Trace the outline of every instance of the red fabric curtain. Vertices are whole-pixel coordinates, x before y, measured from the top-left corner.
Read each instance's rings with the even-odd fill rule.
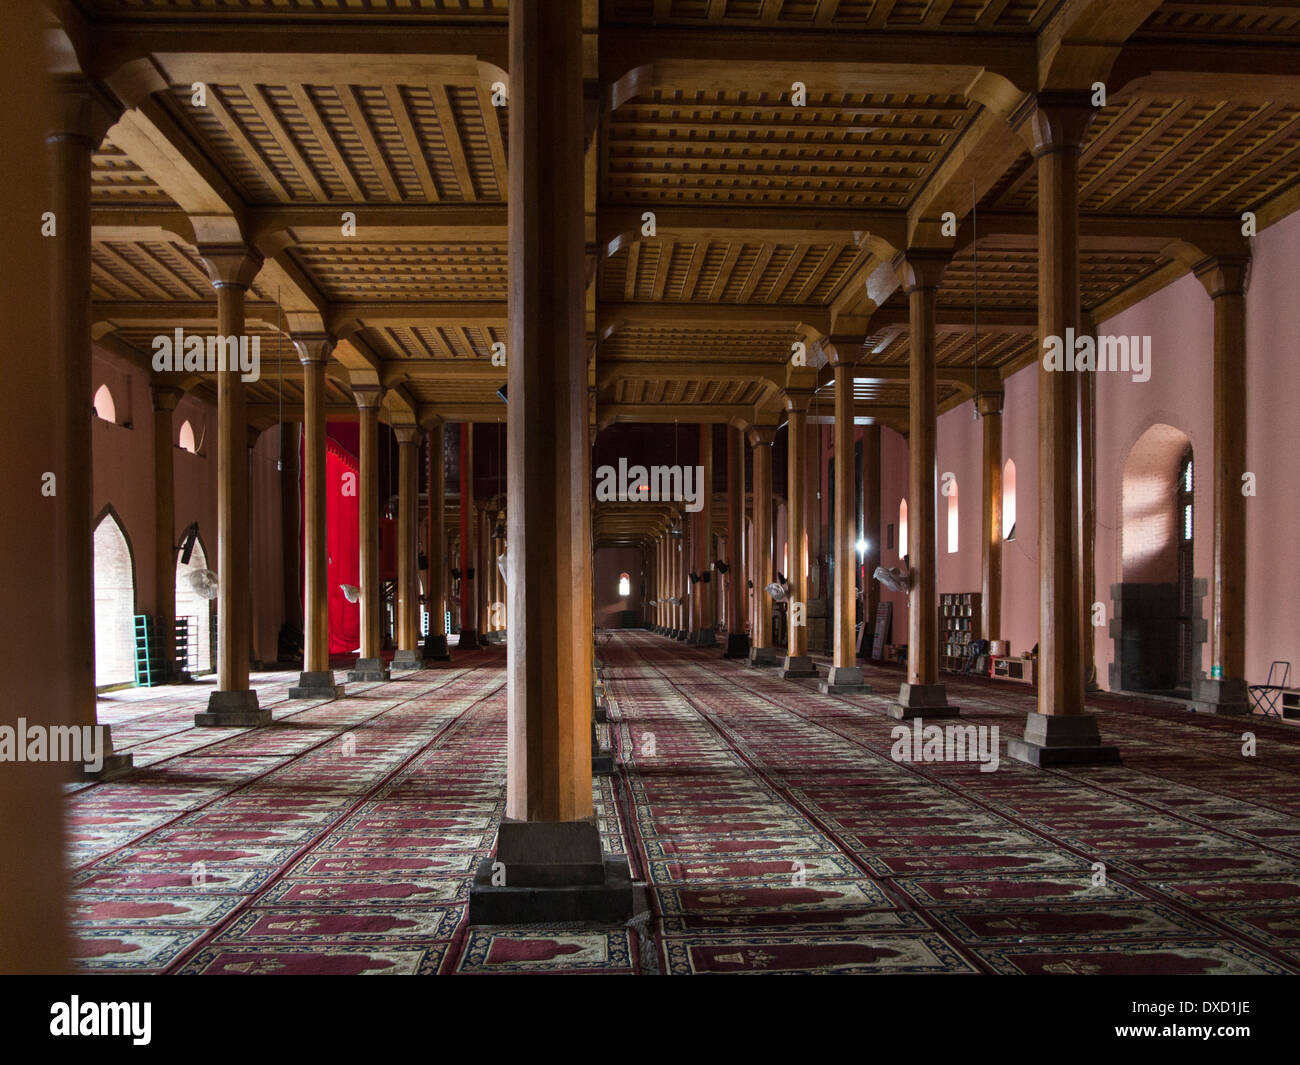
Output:
[[[333,439],[327,439],[326,473],[327,495],[327,510],[326,517],[330,616],[329,643],[330,655],[347,654],[358,650],[360,639],[360,604],[347,602],[341,586],[347,584],[359,587],[359,464],[357,459]]]

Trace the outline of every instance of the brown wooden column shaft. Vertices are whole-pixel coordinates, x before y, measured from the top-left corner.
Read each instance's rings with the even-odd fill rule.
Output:
[[[155,619],[164,679],[175,680],[179,671],[176,657],[175,621],[176,570],[177,562],[175,517],[173,413],[182,394],[179,388],[155,385],[151,389],[153,408],[154,495],[155,505]]]
[[[869,633],[874,636],[876,614],[880,599],[880,585],[872,576],[880,563],[881,493],[881,428],[878,424],[864,427],[862,438],[863,534],[866,546],[860,560],[863,585],[863,617]],[[864,648],[864,657],[871,657],[871,647],[868,643]]]
[[[728,637],[725,654],[729,658],[746,657],[749,649],[749,640],[746,631],[745,601],[746,579],[743,545],[745,528],[744,523],[745,495],[744,432],[739,428],[727,426],[727,539],[726,610]]]
[[[474,427],[470,422],[461,425],[460,442],[460,482],[459,505],[460,555],[460,647],[477,648],[478,642],[479,622],[475,581],[470,575],[470,571],[475,565],[476,531],[475,516],[473,451],[474,443]]]
[[[325,369],[333,344],[332,338],[323,335],[293,337],[303,369],[304,419],[303,426],[304,524],[304,673],[323,672],[329,669],[329,609],[328,564],[326,540],[326,454]]]
[[[397,557],[397,635],[399,656],[403,663],[418,656],[419,631],[416,545],[418,526],[418,456],[419,430],[413,426],[396,426],[394,430],[398,445],[399,469],[398,478]]]
[[[1001,639],[1002,561],[1002,513],[1003,479],[1002,416],[1003,394],[999,392],[987,392],[976,395],[975,402],[981,419],[982,441],[981,607],[981,639]]]
[[[837,670],[856,667],[856,521],[854,431],[854,388],[853,365],[842,360],[834,365],[835,422],[834,427],[834,536],[835,583],[833,663]]]
[[[775,430],[767,427],[758,427],[750,430],[749,436],[753,455],[753,487],[752,510],[753,545],[750,578],[753,582],[753,617],[750,654],[750,662],[761,665],[772,665],[776,662],[772,639],[771,599],[765,587],[775,579],[771,568],[772,546],[772,465]]]
[[[790,623],[787,646],[788,658],[807,657],[808,554],[805,527],[805,508],[804,471],[808,396],[786,392],[785,401],[787,412],[787,516],[789,608],[792,623],[797,604],[805,622],[798,625]]]
[[[698,629],[701,645],[712,645],[715,616],[713,603],[714,575],[711,570],[713,559],[712,530],[713,512],[713,429],[710,423],[700,423],[699,464],[701,472],[700,498],[701,508],[695,515],[696,534],[694,540],[695,570],[702,580],[696,586],[699,605]],[[706,574],[710,582],[705,583]]]
[[[379,480],[378,457],[378,411],[382,396],[382,389],[353,386],[353,390],[359,410],[359,486],[360,659],[378,663],[382,646],[380,618],[382,594],[379,573]]]
[[[441,419],[436,419],[429,427],[427,439],[427,460],[428,502],[426,534],[427,587],[427,601],[429,612],[429,627],[424,646],[424,659],[446,661],[450,658],[447,643],[446,608],[446,572],[447,568],[445,504],[445,425]]]

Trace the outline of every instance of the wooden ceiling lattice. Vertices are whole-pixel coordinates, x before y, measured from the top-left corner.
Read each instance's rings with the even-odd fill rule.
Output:
[[[91,170],[91,192],[92,204],[97,207],[164,208],[176,208],[175,204],[166,192],[110,140],[106,137],[92,157]]]
[[[270,17],[363,20],[398,17],[440,21],[444,20],[506,23],[508,0],[365,0],[363,5],[356,0],[79,0],[80,5],[94,17],[131,18],[183,18]]]
[[[686,0],[606,0],[603,14],[608,23],[695,26],[705,25],[730,28],[759,27],[778,29],[813,28],[837,29],[862,28],[887,32],[920,31],[972,32],[983,31],[1026,33],[1038,30],[1054,5],[1042,0],[875,0]]]
[[[342,242],[335,244],[300,245],[293,250],[294,259],[311,274],[327,297],[334,301],[367,299],[382,300],[420,299],[425,300],[505,300],[507,291],[507,256],[505,243],[463,244],[377,244]]]

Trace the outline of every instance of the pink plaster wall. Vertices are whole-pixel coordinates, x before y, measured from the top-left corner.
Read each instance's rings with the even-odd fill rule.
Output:
[[[939,417],[937,426],[936,459],[940,491],[937,501],[937,585],[939,593],[980,593],[982,577],[981,542],[982,505],[982,423],[973,418],[973,402],[967,402]],[[942,489],[947,473],[955,477],[956,493],[958,522],[957,553],[950,553],[949,530],[949,509],[951,497],[944,497]]]
[[[881,527],[878,531],[881,565],[888,568],[901,566],[898,536],[899,502],[908,495],[908,445],[906,439],[894,430],[886,427],[881,429]],[[894,603],[889,643],[900,645],[907,643],[908,599],[904,594],[892,592],[880,586],[881,601]],[[895,525],[894,548],[888,548],[887,528],[891,524]]]
[[[1037,478],[1038,441],[1037,420],[1038,385],[1036,365],[1018,373],[1004,381],[1003,461],[1012,460],[1016,468],[1016,540],[1002,544],[1002,631],[989,637],[1009,641],[1011,654],[1023,654],[1038,644],[1038,501]]]

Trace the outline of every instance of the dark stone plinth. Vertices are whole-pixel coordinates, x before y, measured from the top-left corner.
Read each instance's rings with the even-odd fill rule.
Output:
[[[288,689],[288,698],[293,699],[333,699],[345,695],[345,687],[334,683],[333,671],[321,671],[301,672],[298,684]]]
[[[890,705],[887,712],[891,717],[900,720],[912,720],[918,718],[945,718],[961,716],[959,707],[949,704],[946,697],[946,686],[941,684],[923,685],[904,683],[900,685],[899,699]]]
[[[422,650],[425,661],[433,661],[446,662],[451,660],[447,636],[443,634],[436,635],[430,634],[425,637]]]
[[[748,657],[750,647],[749,636],[743,633],[728,633],[726,648],[723,657],[729,659],[743,659]]]
[[[779,676],[785,679],[818,677],[818,672],[810,656],[791,656],[787,655],[783,661]]]
[[[823,694],[835,695],[852,694],[866,694],[871,692],[871,687],[863,682],[863,676],[860,668],[855,666],[845,667],[832,666],[825,681],[819,682],[818,689]]]
[[[607,723],[608,719],[608,710],[607,705],[603,699],[595,699],[593,706],[593,712],[594,720],[598,723]]]
[[[348,674],[348,680],[354,683],[388,681],[391,674],[381,658],[363,658],[358,660],[353,668]]]
[[[272,715],[270,709],[260,709],[256,691],[241,691],[215,691],[210,694],[208,710],[195,715],[195,727],[258,727],[272,724]]]
[[[700,630],[694,634],[691,641],[693,645],[701,647],[713,647],[717,646],[716,634],[714,628],[707,628]]]
[[[485,634],[483,641],[486,645],[505,645],[507,638],[506,630],[495,630]]]
[[[623,924],[634,915],[633,884],[626,856],[616,855],[603,859],[603,882],[595,884],[560,885],[543,887],[519,886],[491,886],[493,859],[483,859],[469,893],[469,924],[474,925],[529,925],[567,922],[606,925]]]
[[[78,783],[114,780],[129,774],[133,768],[133,755],[129,753],[110,753],[103,754],[100,767],[92,771],[83,763],[77,763],[73,766],[72,781]],[[105,741],[111,744],[111,739]]]
[[[675,639],[680,642],[684,642],[688,643],[692,642],[693,633],[688,630],[683,629],[677,631]]]
[[[609,748],[598,748],[592,752],[592,775],[612,775],[616,770],[617,761],[615,751]]]
[[[1245,681],[1233,678],[1213,679],[1199,676],[1193,683],[1191,708],[1197,712],[1228,716],[1239,716],[1251,713],[1248,690]]]
[[[423,663],[420,652],[412,650],[397,650],[390,664],[390,672],[419,670],[423,668]]]
[[[1102,745],[1096,717],[1089,714],[1067,715],[1047,715],[1032,713],[1027,715],[1024,738],[1008,740],[1007,756],[1041,767],[1064,765],[1113,764],[1121,762],[1117,747]]]
[[[462,628],[459,634],[457,647],[461,649],[470,650],[476,649],[480,646],[479,635],[476,629],[468,629]]]
[[[750,647],[747,663],[752,667],[759,668],[776,667],[778,663],[775,648],[771,647]]]

